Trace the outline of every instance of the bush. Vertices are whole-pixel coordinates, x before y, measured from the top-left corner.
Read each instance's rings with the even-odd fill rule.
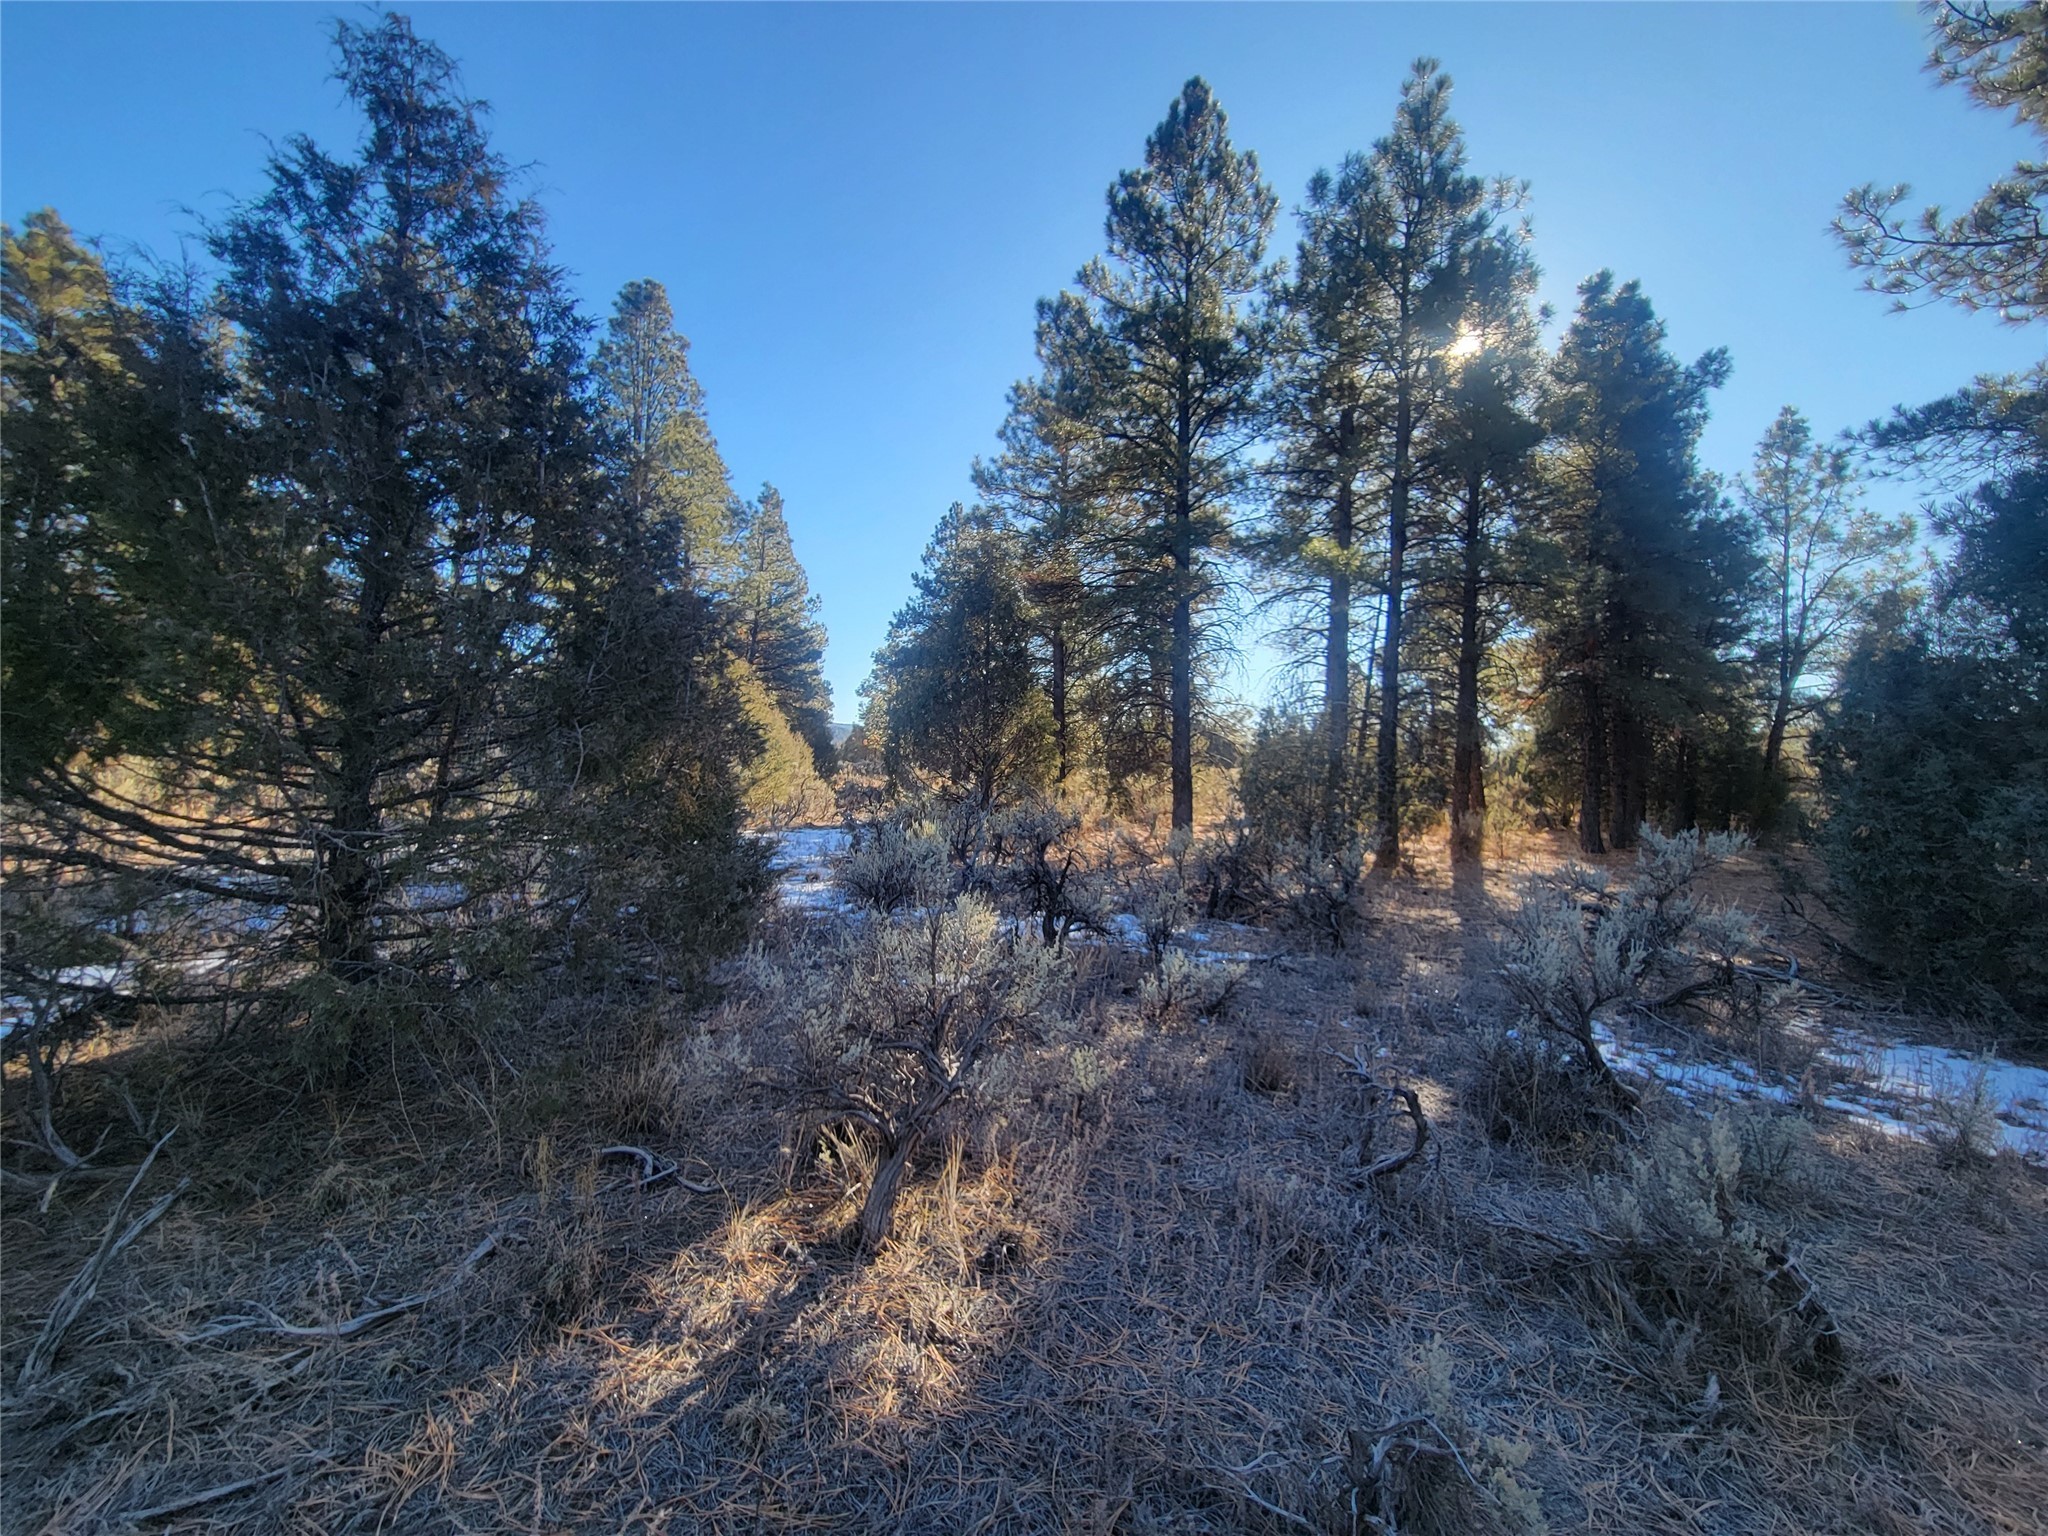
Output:
[[[997,860],[996,883],[1008,906],[1021,916],[1036,919],[1044,947],[1061,950],[1074,927],[1103,929],[1111,916],[1105,876],[1080,843],[1081,818],[1047,798],[1034,797],[991,818],[990,833]]]
[[[991,1092],[993,1080],[1015,1047],[1057,1030],[1062,1016],[1050,1003],[1061,973],[1056,959],[1039,945],[1019,945],[984,898],[969,894],[922,907],[905,918],[881,918],[841,935],[832,948],[767,969],[762,981],[769,1005],[792,1028],[798,1101],[815,1122],[851,1126],[869,1141],[876,1160],[856,1226],[860,1247],[871,1254],[889,1240],[896,1203],[910,1160],[956,1108]]]
[[[863,906],[886,915],[908,905],[928,906],[951,894],[953,883],[946,842],[935,824],[900,808],[867,823],[855,822],[849,829],[849,844],[839,863],[839,880],[849,896]]]
[[[1603,873],[1576,866],[1528,882],[1499,942],[1499,972],[1538,1051],[1560,1052],[1562,1071],[1582,1073],[1607,1110],[1634,1110],[1636,1095],[1618,1080],[1600,1049],[1597,1027],[1604,1013],[1657,1001],[1696,997],[1737,984],[1735,957],[1753,930],[1739,911],[1704,907],[1690,888],[1700,875],[1747,844],[1738,835],[1687,832],[1668,837],[1644,824],[1634,870],[1627,884],[1616,890]]]
[[[1629,1159],[1624,1172],[1595,1185],[1600,1265],[1594,1283],[1639,1337],[1661,1349],[1672,1369],[1693,1374],[1743,1364],[1769,1364],[1824,1380],[1837,1376],[1845,1361],[1845,1347],[1832,1316],[1780,1242],[1765,1238],[1741,1212],[1736,1198],[1743,1176],[1742,1134],[1725,1114],[1705,1126],[1667,1127]]]

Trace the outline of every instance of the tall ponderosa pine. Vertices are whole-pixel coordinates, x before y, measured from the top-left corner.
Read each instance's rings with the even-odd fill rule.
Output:
[[[899,783],[921,776],[984,809],[1021,790],[1043,786],[1055,767],[1053,722],[1034,670],[1018,539],[986,510],[954,504],[929,543],[911,601],[896,616],[876,661],[869,724],[879,724],[885,764]]]
[[[1494,209],[1482,180],[1466,172],[1462,134],[1449,115],[1450,80],[1423,58],[1404,83],[1393,131],[1366,155],[1347,156],[1336,177],[1317,176],[1306,208],[1302,277],[1290,292],[1294,309],[1322,341],[1308,353],[1319,398],[1311,409],[1291,412],[1298,422],[1317,421],[1321,445],[1297,431],[1296,440],[1322,461],[1330,500],[1330,548],[1336,555],[1328,629],[1332,654],[1325,668],[1326,716],[1349,678],[1334,652],[1348,641],[1349,576],[1355,571],[1353,502],[1361,472],[1384,498],[1379,698],[1374,761],[1374,863],[1386,871],[1399,861],[1401,826],[1400,746],[1405,612],[1414,503],[1431,474],[1422,450],[1451,378],[1446,357],[1470,302],[1470,271],[1476,250],[1491,232]]]
[[[756,499],[736,505],[732,558],[721,589],[728,606],[734,655],[748,666],[777,703],[793,730],[810,746],[818,773],[828,774],[832,771],[831,694],[822,671],[826,634],[816,615],[820,602],[810,591],[806,574],[795,554],[779,491],[765,484]]]
[[[1204,80],[1191,79],[1147,143],[1144,167],[1124,173],[1108,193],[1107,258],[1093,261],[1078,275],[1109,364],[1094,381],[1088,420],[1103,442],[1112,489],[1134,509],[1131,523],[1119,532],[1113,581],[1130,626],[1125,640],[1162,662],[1173,827],[1191,827],[1198,668],[1204,613],[1219,592],[1216,556],[1229,540],[1232,502],[1240,493],[1266,349],[1250,304],[1267,279],[1262,263],[1276,212],[1276,199],[1260,178],[1256,157],[1232,147],[1224,115]]]
[[[1531,495],[1535,454],[1542,436],[1539,395],[1544,361],[1531,301],[1537,273],[1520,239],[1498,230],[1472,249],[1468,258],[1468,302],[1450,356],[1451,374],[1428,448],[1436,480],[1420,575],[1424,624],[1423,647],[1446,655],[1454,678],[1449,812],[1451,850],[1455,858],[1477,858],[1486,806],[1481,680],[1492,647],[1511,621],[1509,551],[1516,507]]]
[[[1572,738],[1580,781],[1579,840],[1586,853],[1631,845],[1635,829],[1650,811],[1654,758],[1661,744],[1684,750],[1686,730],[1730,688],[1722,651],[1737,635],[1748,571],[1745,543],[1694,460],[1695,447],[1706,416],[1706,394],[1727,376],[1727,356],[1716,350],[1686,367],[1664,350],[1664,328],[1635,282],[1618,286],[1604,271],[1581,285],[1579,307],[1557,354],[1545,530],[1551,562],[1533,602],[1553,739]]]

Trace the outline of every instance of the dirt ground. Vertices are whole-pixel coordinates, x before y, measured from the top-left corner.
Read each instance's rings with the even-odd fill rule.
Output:
[[[11,1190],[1,1211],[6,1532],[1203,1532],[2026,1533],[2048,1525],[2048,1183],[2015,1157],[1967,1158],[1798,1105],[1744,1110],[1739,1217],[1807,1281],[1837,1331],[1840,1352],[1796,1361],[1716,1322],[1716,1279],[1630,1278],[1597,1243],[1632,1148],[1594,1135],[1565,1148],[1498,1139],[1480,1077],[1506,1016],[1491,947],[1517,876],[1556,862],[1558,844],[1529,837],[1493,847],[1483,875],[1432,863],[1371,894],[1364,931],[1342,954],[1299,952],[1266,932],[1231,936],[1257,957],[1220,1013],[1163,1022],[1144,1013],[1142,954],[1101,943],[1078,947],[1065,1000],[1073,1031],[1026,1063],[1005,1099],[926,1148],[904,1196],[896,1242],[868,1262],[846,1240],[863,1182],[863,1151],[803,1123],[763,1074],[790,1026],[740,982],[708,1013],[645,992],[557,1000],[532,1027],[478,1041],[394,1044],[382,1075],[325,1093],[238,1045],[209,1046],[185,1022],[144,1020],[66,1072],[59,1129],[126,1168],[175,1127],[126,1214],[189,1181],[161,1218],[109,1264],[39,1380],[21,1382],[32,1344],[107,1232],[126,1178],[66,1180],[48,1205]],[[1760,912],[1813,975],[1858,985],[1820,931],[1785,906],[1782,874],[1755,855],[1720,874],[1714,892]],[[1708,1146],[1702,1109],[1651,1090],[1635,1146]],[[1365,1169],[1413,1135],[1393,1088],[1411,1089],[1430,1129],[1421,1156],[1392,1176]],[[774,919],[761,940],[770,958],[830,913]]]

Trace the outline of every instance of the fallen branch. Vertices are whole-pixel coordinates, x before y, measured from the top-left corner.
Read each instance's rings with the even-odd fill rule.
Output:
[[[641,1188],[672,1180],[680,1187],[693,1193],[709,1195],[718,1192],[718,1186],[694,1181],[681,1177],[678,1164],[664,1163],[646,1148],[629,1145],[615,1145],[600,1149],[596,1155],[600,1160],[611,1157],[626,1157],[637,1161],[641,1171],[636,1183]]]
[[[210,1488],[163,1504],[129,1512],[122,1518],[137,1523],[157,1519],[191,1510],[257,1487],[286,1475],[290,1468],[278,1468],[263,1474]]]
[[[175,1133],[175,1129],[161,1137],[150,1150],[117,1203],[95,1252],[60,1295],[26,1358],[16,1384],[17,1394],[27,1391],[47,1373],[68,1331],[95,1295],[107,1269],[116,1258],[162,1216],[189,1184],[189,1179],[182,1180],[124,1228],[121,1222],[135,1193],[163,1147]]]
[[[465,1256],[450,1276],[439,1285],[334,1323],[314,1325],[290,1324],[266,1307],[257,1316],[223,1317],[179,1338],[181,1345],[202,1342],[244,1331],[255,1330],[284,1337],[325,1341],[340,1341],[352,1338],[385,1321],[427,1305],[450,1293],[466,1279],[479,1263],[500,1247],[502,1229],[490,1233]]]
[[[1344,1067],[1348,1075],[1362,1082],[1376,1094],[1387,1093],[1400,1100],[1412,1128],[1411,1144],[1403,1150],[1380,1158],[1364,1168],[1362,1178],[1373,1179],[1387,1177],[1407,1167],[1421,1155],[1429,1140],[1430,1128],[1417,1094],[1406,1086],[1381,1084],[1365,1059],[1362,1046],[1355,1046],[1348,1056],[1333,1050],[1328,1053]],[[1361,1141],[1361,1160],[1370,1153],[1372,1134],[1369,1126]]]

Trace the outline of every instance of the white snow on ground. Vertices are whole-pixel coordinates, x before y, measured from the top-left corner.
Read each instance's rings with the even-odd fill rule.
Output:
[[[778,898],[784,906],[813,912],[846,910],[847,902],[837,883],[833,861],[849,847],[849,835],[843,828],[792,828],[777,833],[768,868],[776,875]]]
[[[1995,1119],[1997,1145],[2033,1162],[2048,1165],[2048,1069],[1991,1056],[1971,1057],[1942,1047],[1882,1038],[1807,1016],[1791,1026],[1817,1039],[1829,1081],[1821,1104],[1882,1132],[1925,1141],[1950,1133],[1957,1110],[1979,1098]],[[1760,1074],[1751,1062],[1692,1060],[1671,1049],[1638,1041],[1620,1040],[1603,1024],[1595,1027],[1608,1058],[1617,1069],[1656,1079],[1689,1101],[1757,1099],[1794,1105],[1802,1100],[1801,1085],[1781,1076]]]

